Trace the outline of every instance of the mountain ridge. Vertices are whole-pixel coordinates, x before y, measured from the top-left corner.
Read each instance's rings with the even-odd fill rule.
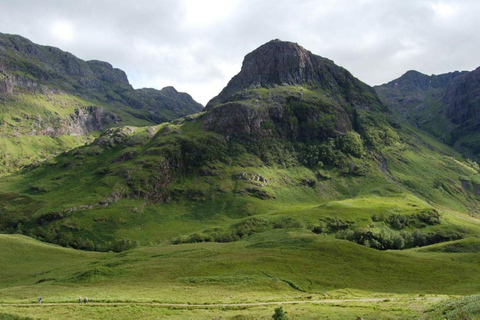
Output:
[[[0,143],[2,147],[0,151],[0,175],[12,173],[25,165],[46,159],[58,153],[83,144],[91,140],[106,128],[122,125],[153,125],[200,111],[203,107],[189,95],[168,87],[161,90],[151,89],[133,89],[124,71],[113,67],[110,63],[96,60],[86,61],[77,58],[72,54],[54,47],[38,45],[27,39],[20,36],[0,34]]]
[[[477,121],[480,90],[479,80],[480,67],[473,71],[457,71],[440,75],[427,76],[415,71],[410,71],[399,78],[381,86],[376,86],[375,89],[382,100],[404,120],[430,133],[470,157],[477,158],[480,151],[478,140],[480,136],[480,125]]]
[[[187,242],[234,242],[275,229],[295,229],[345,240],[380,250],[408,248],[469,237],[475,233],[476,225],[467,225],[461,217],[467,213],[477,215],[480,210],[478,166],[463,160],[459,154],[419,131],[395,120],[370,87],[362,83],[345,70],[329,62],[329,68],[319,68],[316,73],[329,80],[326,84],[305,82],[265,87],[250,87],[236,91],[220,103],[199,113],[155,126],[111,128],[105,131],[92,143],[59,155],[48,162],[31,166],[14,175],[0,179],[0,189],[7,192],[0,194],[0,228],[5,232],[26,234],[48,242],[90,250],[121,251],[151,242],[179,244]],[[275,42],[274,46],[285,46],[284,52],[291,49],[291,43]]]
[[[14,76],[26,78],[37,83],[28,83],[23,89],[31,89],[44,84],[49,85],[53,84],[58,85],[59,89],[77,94],[85,95],[90,98],[99,99],[98,93],[105,93],[118,102],[131,104],[136,108],[154,107],[147,104],[142,98],[132,93],[136,91],[129,83],[126,73],[107,62],[96,60],[84,61],[77,58],[72,54],[54,47],[37,45],[25,38],[16,35],[10,36],[0,34],[0,71],[4,73],[10,71]],[[2,78],[2,86],[7,93],[13,93],[16,84]],[[184,97],[182,102],[192,104],[192,111],[201,111],[201,105],[195,102],[190,98],[190,102]],[[168,116],[156,115],[152,114],[152,121],[165,121]],[[113,94],[108,92],[106,85],[113,85]],[[174,114],[174,117],[185,115],[184,113]],[[58,80],[65,81],[59,85]],[[22,81],[18,81],[21,88]],[[162,90],[157,90],[160,95]],[[105,102],[104,98],[99,100]],[[66,79],[65,76],[72,76]]]

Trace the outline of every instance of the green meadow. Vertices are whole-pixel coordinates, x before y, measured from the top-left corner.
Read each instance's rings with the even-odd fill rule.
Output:
[[[276,305],[257,305],[263,303],[297,301],[283,306],[292,319],[344,319],[359,316],[369,319],[416,319],[427,316],[434,320],[433,306],[445,300],[447,296],[470,295],[480,291],[480,240],[467,239],[451,243],[400,251],[379,251],[325,235],[316,235],[301,229],[267,231],[232,243],[204,243],[150,246],[117,253],[86,252],[43,243],[21,235],[0,235],[2,277],[0,281],[0,313],[43,319],[112,319],[127,319],[135,314],[141,319],[155,319],[165,317],[173,319],[269,319]],[[88,296],[88,305],[76,305],[79,296]],[[357,300],[320,303],[311,303],[328,299]],[[43,297],[43,306],[36,303],[37,297]],[[370,302],[360,300],[366,298],[381,300]],[[179,304],[170,307],[157,304]],[[246,306],[236,304],[252,303]]]

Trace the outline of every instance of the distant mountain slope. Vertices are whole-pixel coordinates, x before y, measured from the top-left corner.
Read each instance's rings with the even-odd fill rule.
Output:
[[[105,62],[97,61],[84,61],[68,53],[56,48],[38,45],[20,36],[0,34],[0,146],[2,146],[0,153],[0,175],[12,171],[21,166],[82,144],[86,142],[90,134],[108,127],[120,125],[153,125],[199,111],[203,108],[187,94],[177,92],[172,86],[161,90],[149,89],[134,90],[129,83],[125,73]]]
[[[401,249],[473,236],[478,229],[474,216],[479,215],[480,185],[479,167],[463,161],[458,153],[408,125],[400,124],[390,116],[372,88],[353,77],[348,71],[290,42],[272,41],[246,56],[241,72],[231,81],[218,97],[211,101],[205,111],[156,126],[137,128],[131,126],[106,130],[93,143],[70,151],[51,160],[0,180],[0,227],[2,231],[23,233],[43,240],[77,248],[120,251],[142,244],[154,242],[173,243],[212,241],[231,242],[274,229],[301,229],[347,240],[378,249]],[[283,83],[277,79],[295,79]]]
[[[480,102],[480,68],[471,72],[456,72],[440,75],[428,76],[415,71],[410,71],[401,77],[386,84],[374,88],[379,96],[391,109],[396,111],[400,116],[414,125],[427,131],[463,153],[476,158],[480,155],[480,122],[479,118]]]

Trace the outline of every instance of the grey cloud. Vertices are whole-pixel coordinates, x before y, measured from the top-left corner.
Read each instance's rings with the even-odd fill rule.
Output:
[[[295,1],[287,0],[204,0],[201,5],[207,10],[202,14],[200,6],[197,15],[206,14],[205,25],[186,24],[187,13],[180,0],[139,0],[135,1],[115,0],[87,0],[81,1],[59,0],[0,0],[0,32],[20,34],[38,43],[52,45],[73,53],[83,59],[98,59],[107,61],[126,71],[135,87],[158,87],[173,84],[180,90],[187,91],[203,104],[219,92],[239,69],[245,54],[273,38],[297,42],[314,53],[327,57],[348,69],[358,78],[372,85],[386,82],[413,68],[425,73],[440,73],[463,69],[470,70],[480,65],[476,55],[480,48],[479,20],[480,4],[473,0],[301,0]],[[71,42],[57,38],[50,31],[56,21],[67,21],[74,27],[75,35]],[[231,12],[219,17],[214,15],[217,5],[232,5]]]

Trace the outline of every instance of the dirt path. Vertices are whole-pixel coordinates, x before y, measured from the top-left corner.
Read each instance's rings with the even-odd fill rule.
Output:
[[[88,302],[86,306],[152,306],[165,307],[188,308],[207,308],[230,307],[250,307],[261,306],[278,305],[301,304],[326,304],[349,303],[371,303],[387,301],[415,300],[438,301],[445,298],[440,297],[429,297],[425,298],[373,298],[351,299],[332,299],[312,300],[290,301],[266,302],[238,303],[199,304],[175,303],[140,302]],[[44,303],[40,304],[36,303],[4,303],[0,304],[0,307],[13,306],[27,306],[31,307],[54,306],[62,306],[85,305],[77,303]]]

